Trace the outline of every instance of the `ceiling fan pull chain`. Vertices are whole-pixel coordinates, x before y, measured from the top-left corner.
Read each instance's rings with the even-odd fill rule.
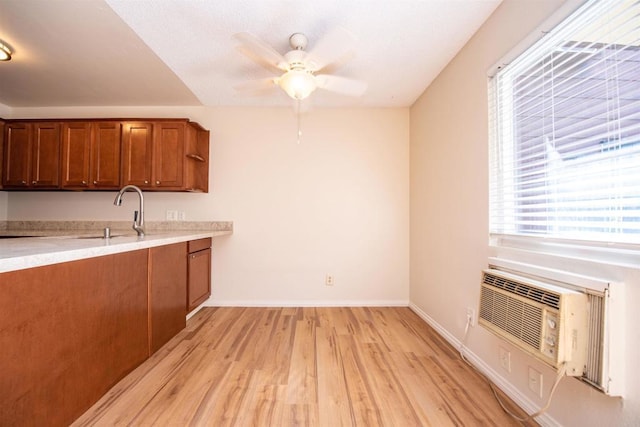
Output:
[[[299,99],[295,102],[297,102],[297,143],[300,144],[301,136],[302,136],[301,127],[301,100]]]

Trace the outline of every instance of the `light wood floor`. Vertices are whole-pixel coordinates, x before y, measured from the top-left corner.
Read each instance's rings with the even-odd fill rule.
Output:
[[[163,426],[352,426],[502,426],[521,425],[502,411],[484,380],[461,360],[457,352],[409,308],[204,308],[188,321],[187,328],[141,366],[125,378],[77,421],[74,426],[100,425]]]

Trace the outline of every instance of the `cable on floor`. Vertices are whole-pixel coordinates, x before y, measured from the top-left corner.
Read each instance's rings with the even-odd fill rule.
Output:
[[[459,353],[463,361],[471,367],[485,379],[490,387],[496,400],[503,410],[507,414],[518,421],[523,422],[530,421],[546,412],[550,405],[554,394],[561,380],[566,375],[566,362],[563,362],[558,372],[554,383],[551,389],[545,405],[541,409],[534,413],[525,417],[520,417],[508,410],[508,409],[502,401],[499,396],[492,381],[466,358],[463,351],[466,346],[466,341],[471,323],[472,319],[468,314],[463,337],[460,344]]]

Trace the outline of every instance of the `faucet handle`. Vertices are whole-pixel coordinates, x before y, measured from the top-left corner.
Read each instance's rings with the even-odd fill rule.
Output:
[[[134,213],[134,223],[136,223],[137,225],[138,219],[139,211],[135,210]]]

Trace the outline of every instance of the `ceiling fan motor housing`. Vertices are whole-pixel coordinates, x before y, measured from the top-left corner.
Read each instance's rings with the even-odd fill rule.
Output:
[[[289,65],[288,67],[290,70],[297,69],[301,70],[305,70],[309,69],[311,64],[307,61],[307,56],[308,56],[306,52],[302,50],[294,50],[287,52],[284,56]]]
[[[295,33],[291,35],[289,39],[289,43],[292,49],[297,50],[303,50],[307,47],[308,41],[307,37],[304,34],[300,33]]]

